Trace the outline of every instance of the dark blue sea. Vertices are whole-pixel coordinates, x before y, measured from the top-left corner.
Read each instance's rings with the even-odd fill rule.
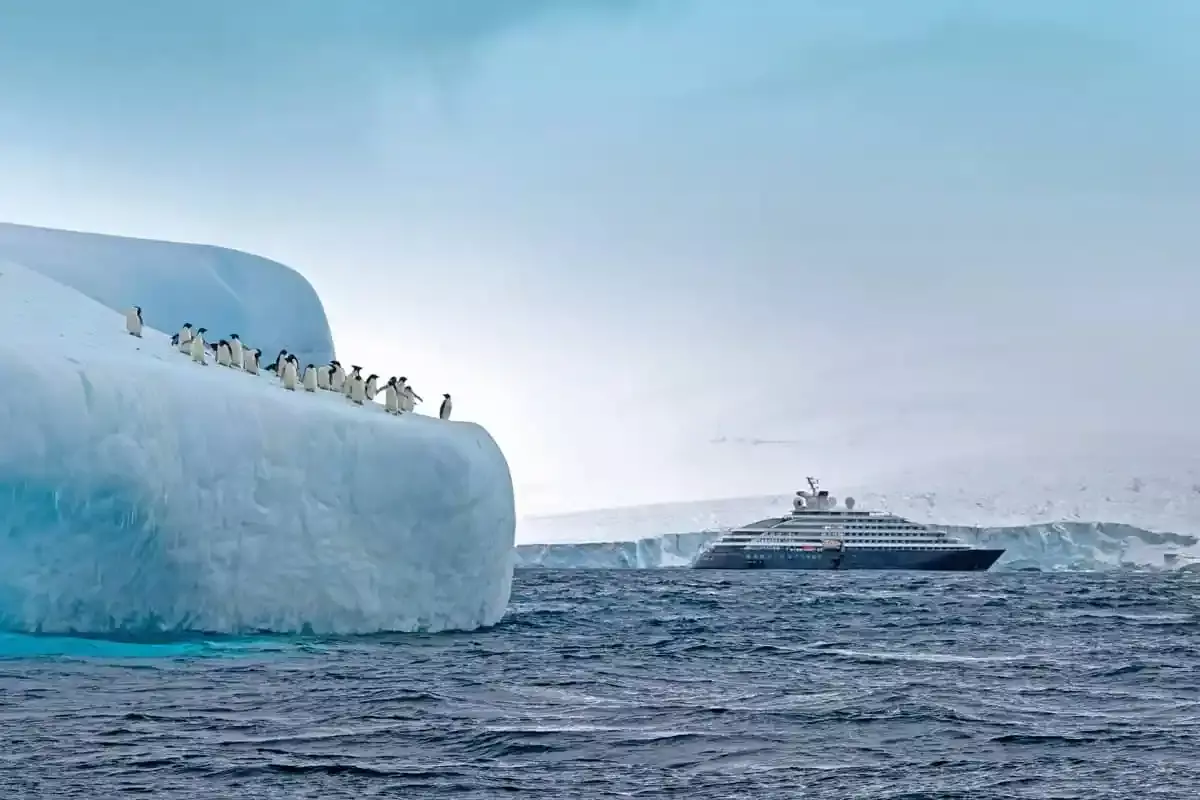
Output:
[[[1200,797],[1200,577],[1186,574],[934,574],[519,570],[509,614],[499,627],[485,632],[330,639],[213,639],[144,644],[0,635],[0,798],[362,798],[366,797],[693,798],[1188,798]]]

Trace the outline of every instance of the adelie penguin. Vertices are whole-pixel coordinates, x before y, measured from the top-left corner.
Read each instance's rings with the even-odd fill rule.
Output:
[[[408,399],[406,391],[407,389],[407,378],[403,376],[396,379],[396,388],[398,396],[398,413],[404,413],[409,410],[407,407]]]
[[[377,374],[371,374],[367,379],[364,389],[365,399],[373,402],[378,392],[377,381],[379,377]]]
[[[401,377],[398,383],[401,396],[401,410],[407,413],[413,412],[415,408],[415,404],[414,400],[418,402],[423,402],[423,398],[416,394],[409,384],[408,386],[406,377]]]
[[[256,348],[244,350],[243,367],[246,372],[252,375],[257,375],[259,371],[259,363],[261,356],[261,350]]]
[[[385,403],[385,412],[392,414],[398,414],[400,411],[399,390],[397,386],[397,379],[393,375],[387,382],[384,387]]]
[[[281,375],[281,380],[284,388],[290,391],[295,391],[298,381],[297,368],[297,361],[294,356],[288,355],[284,362]]]
[[[305,368],[302,379],[302,385],[306,392],[315,392],[318,387],[317,374],[317,370],[313,364],[308,364]]]
[[[142,337],[143,320],[141,307],[134,305],[126,313],[126,324],[127,332],[131,335],[140,338]]]
[[[240,369],[244,366],[244,350],[243,345],[237,333],[233,333],[230,337],[229,344],[231,355],[231,366]]]
[[[276,359],[267,369],[276,373],[277,377],[282,378],[282,371],[288,357],[287,349],[282,349],[278,354]]]
[[[217,343],[216,352],[216,360],[219,365],[229,367],[232,363],[232,352],[230,344],[227,340],[222,339]]]
[[[347,396],[357,405],[363,405],[365,400],[365,382],[357,371],[346,381],[347,391]]]
[[[208,330],[202,327],[196,330],[189,343],[190,353],[192,360],[200,364],[206,364],[206,360],[205,343],[203,335]]]
[[[361,367],[352,365],[351,372],[347,377],[343,385],[343,393],[349,398],[351,394],[351,386],[354,380],[361,380]]]
[[[330,390],[338,392],[342,392],[344,387],[346,375],[342,365],[335,360],[330,362],[332,369],[330,376]]]
[[[452,409],[452,402],[450,393],[446,393],[442,396],[444,397],[439,410],[439,419],[444,420],[448,420],[450,417]]]
[[[316,376],[317,388],[324,390],[329,390],[331,375],[333,369],[333,365],[322,365],[316,368]]]
[[[175,343],[181,352],[186,354],[190,353],[190,344],[193,337],[193,332],[191,323],[185,322],[178,334],[176,338]]]

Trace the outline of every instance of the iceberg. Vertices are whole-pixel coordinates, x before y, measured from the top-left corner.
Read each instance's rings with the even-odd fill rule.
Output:
[[[89,296],[15,260],[11,250],[0,250],[0,416],[5,441],[0,450],[0,628],[17,632],[135,637],[186,632],[359,634],[386,631],[468,630],[497,623],[506,610],[512,581],[515,516],[512,481],[504,456],[489,434],[479,425],[415,415],[392,417],[375,404],[357,407],[335,393],[286,392],[273,377],[195,363],[171,347],[166,335],[149,327],[164,285],[174,303],[186,292],[170,282],[139,284],[136,271],[123,272],[121,290],[103,284],[101,265],[86,275]],[[265,274],[232,281],[234,303],[215,324],[200,310],[174,308],[167,316],[222,331],[232,317],[247,323],[247,342],[262,347],[253,334],[285,336],[290,329],[242,291],[257,281],[268,296],[277,290]],[[141,339],[126,334],[123,317],[107,304],[120,304],[120,293],[143,306],[148,324]],[[312,334],[307,347],[332,351],[323,317],[310,308],[298,315],[295,330]],[[170,249],[161,251],[161,270],[179,274]],[[275,274],[298,297],[303,277]]]
[[[214,246],[184,244],[39,228],[0,222],[0,259],[20,264],[81,293],[121,314],[132,305],[142,305],[144,324],[172,334],[187,320],[224,336],[235,333],[272,357],[282,348],[297,355],[302,364],[327,362],[335,357],[332,337],[322,304],[313,288],[300,274],[283,265],[258,256]]]

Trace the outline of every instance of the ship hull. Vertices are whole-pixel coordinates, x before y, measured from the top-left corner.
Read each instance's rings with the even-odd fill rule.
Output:
[[[803,551],[796,549],[731,547],[727,549],[719,545],[699,555],[692,567],[696,569],[755,570],[760,569],[811,570],[907,570],[930,571],[987,571],[1004,553],[1004,549],[967,549],[944,552],[935,552],[916,550],[872,550],[849,548],[844,551]]]

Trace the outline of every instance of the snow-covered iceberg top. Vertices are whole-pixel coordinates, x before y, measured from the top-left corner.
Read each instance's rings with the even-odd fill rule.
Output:
[[[286,392],[269,373],[257,376],[211,364],[202,367],[171,347],[165,334],[146,328],[141,340],[126,334],[122,315],[22,265],[0,259],[0,595],[0,629],[97,633],[303,631],[321,633],[469,629],[496,623],[504,613],[510,593],[515,521],[511,478],[503,454],[479,425],[414,415],[393,417],[377,406],[357,407],[335,393]],[[150,317],[156,299],[131,291]]]
[[[254,255],[211,245],[186,244],[39,228],[0,222],[0,260],[18,263],[121,313],[131,305],[142,305],[145,324],[162,331],[176,331],[184,321],[203,326],[225,338],[234,332],[272,356],[284,347],[301,359],[301,364],[327,362],[334,357],[334,345],[324,309],[314,289],[303,276],[282,264]]]

